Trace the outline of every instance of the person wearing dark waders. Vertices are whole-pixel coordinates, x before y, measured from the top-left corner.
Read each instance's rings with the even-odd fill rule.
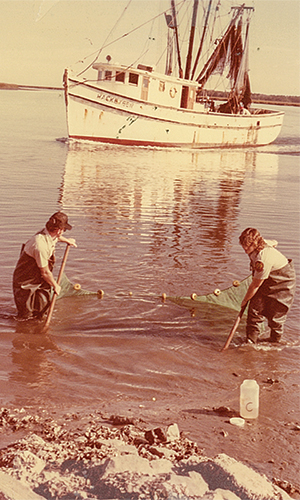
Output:
[[[18,313],[17,319],[21,320],[25,320],[34,318],[41,319],[49,307],[51,300],[52,288],[55,294],[59,295],[61,288],[55,279],[52,273],[55,260],[55,246],[58,241],[66,243],[71,246],[77,247],[76,242],[73,238],[68,239],[63,236],[64,230],[71,230],[72,226],[68,222],[68,216],[62,212],[55,212],[49,219],[46,224],[45,228],[40,231],[30,238],[22,247],[19,259],[16,265],[13,275],[13,288],[14,298]]]
[[[283,334],[284,325],[289,310],[293,302],[296,285],[296,280],[294,268],[292,260],[289,260],[275,248],[278,243],[276,240],[264,240],[257,229],[253,228],[246,228],[239,237],[239,241],[250,260],[250,268],[252,272],[252,280],[242,302],[241,307],[245,306],[249,300],[249,304],[246,330],[247,342],[256,344],[258,340],[262,324],[266,318],[270,329],[270,336],[264,340],[275,343],[280,342]]]

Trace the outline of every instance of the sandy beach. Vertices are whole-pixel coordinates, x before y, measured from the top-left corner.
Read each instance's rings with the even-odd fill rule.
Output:
[[[300,498],[300,488],[288,481],[277,477],[269,478],[246,460],[238,460],[223,451],[224,447],[210,455],[200,446],[204,443],[192,441],[177,422],[171,423],[170,418],[161,418],[161,426],[129,415],[110,415],[101,411],[84,414],[78,412],[61,415],[52,415],[43,409],[34,413],[29,408],[15,409],[2,408],[0,415],[2,449],[0,451],[0,500],[51,500],[116,499],[137,500],[144,499],[185,500],[189,499],[218,500],[284,500]],[[231,424],[230,419],[237,415],[235,411],[225,407],[203,409],[203,413],[216,424],[210,432],[212,452],[217,434],[235,449],[234,456],[242,455],[259,436],[253,431],[254,424],[247,421],[242,429]],[[296,435],[300,428],[295,425],[293,431]],[[235,448],[234,442],[238,438],[240,446]],[[275,463],[270,453],[269,464]],[[252,436],[249,440],[249,428]],[[207,431],[202,433],[208,437]],[[245,434],[241,440],[241,432]]]

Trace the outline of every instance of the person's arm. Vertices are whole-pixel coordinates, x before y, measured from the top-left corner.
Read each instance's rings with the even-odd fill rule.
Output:
[[[55,281],[54,277],[48,266],[41,268],[40,269],[41,275],[44,280],[51,286],[53,287],[54,291],[58,296],[61,290],[61,286]]]
[[[242,301],[241,306],[241,307],[245,306],[250,299],[254,296],[264,281],[264,279],[253,278],[245,295]]]
[[[61,234],[58,238],[58,241],[66,243],[74,247],[77,247],[76,240],[73,238],[66,239],[68,238],[66,238],[62,235]]]

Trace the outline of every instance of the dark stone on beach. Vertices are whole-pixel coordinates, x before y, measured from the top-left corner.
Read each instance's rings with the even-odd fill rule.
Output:
[[[236,417],[234,416],[239,416],[239,413],[235,410],[229,408],[229,407],[222,406],[220,407],[213,407],[213,412],[221,416],[225,416],[229,418]]]
[[[155,428],[153,431],[153,432],[159,441],[163,443],[167,441],[167,437],[166,434],[163,429],[159,428]]]
[[[132,424],[133,425],[135,424],[135,420],[132,418],[123,416],[115,415],[111,415],[108,421],[112,424],[117,426],[124,425]]]
[[[290,495],[300,495],[300,488],[297,487],[291,484],[287,481],[275,478],[273,478],[272,482],[283,490]],[[298,496],[294,498],[299,498],[299,496]]]
[[[152,446],[148,448],[148,451],[154,455],[159,457],[160,458],[164,457],[165,456],[163,452],[158,448],[153,446]]]
[[[141,437],[136,437],[133,442],[134,445],[138,447],[142,445],[146,445],[150,443],[145,439]]]
[[[274,379],[269,377],[264,381],[262,382],[268,384],[273,385],[275,383],[279,383],[279,380],[278,379]]]
[[[167,435],[165,431],[161,428],[154,428],[156,429],[146,430],[144,436],[148,443],[151,445],[155,443],[166,443],[167,441]]]
[[[145,438],[150,445],[154,444],[154,443],[156,439],[155,435],[154,434],[153,430],[149,430],[145,431]]]

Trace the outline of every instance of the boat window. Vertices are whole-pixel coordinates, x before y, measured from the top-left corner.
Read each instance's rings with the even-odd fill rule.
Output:
[[[163,92],[164,90],[165,92],[165,82],[161,81],[159,83],[159,91]]]
[[[145,77],[143,79],[143,88],[148,89],[149,85],[149,78]]]
[[[108,70],[106,70],[105,73],[105,80],[111,80],[112,78],[112,71]]]
[[[139,75],[135,73],[129,73],[129,83],[136,85],[138,85],[138,83]]]
[[[115,76],[116,81],[123,82],[124,84],[125,80],[125,73],[123,72],[116,72],[116,78]]]
[[[98,80],[101,81],[102,79],[102,70],[99,70],[98,73]]]

